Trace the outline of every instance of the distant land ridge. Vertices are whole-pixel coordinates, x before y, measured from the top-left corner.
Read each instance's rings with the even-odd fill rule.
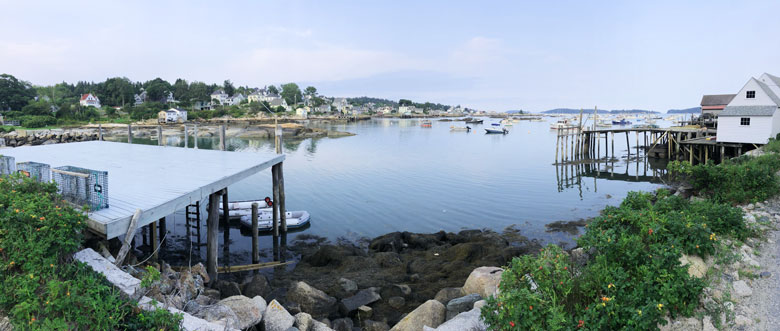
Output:
[[[629,113],[659,113],[658,111],[654,111],[638,109],[620,110],[605,110],[599,109],[598,112],[603,114],[606,113],[616,114]],[[557,113],[574,114],[579,114],[581,109],[560,108],[556,108],[558,109],[553,109],[542,112],[545,113],[552,113],[559,114]],[[590,114],[594,113],[594,109],[583,109],[582,112],[586,114]]]
[[[699,107],[691,107],[693,108],[681,109],[671,109],[667,111],[667,114],[682,114],[697,113],[701,113],[701,108]]]

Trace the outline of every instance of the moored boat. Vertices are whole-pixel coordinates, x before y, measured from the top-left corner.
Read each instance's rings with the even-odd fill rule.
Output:
[[[285,213],[286,219],[286,225],[288,229],[293,229],[305,226],[310,222],[310,214],[306,211],[290,211]],[[273,225],[272,212],[266,213],[258,213],[258,229],[261,231],[268,231],[272,229]],[[245,215],[240,218],[241,224],[251,228],[252,224],[251,215]]]
[[[510,132],[505,128],[485,128],[486,134],[506,134]]]
[[[432,126],[432,122],[429,120],[423,120],[421,126],[421,127],[426,128],[431,128]]]
[[[450,129],[450,131],[462,131],[467,132],[471,130],[472,129],[468,126],[463,127],[451,126]]]

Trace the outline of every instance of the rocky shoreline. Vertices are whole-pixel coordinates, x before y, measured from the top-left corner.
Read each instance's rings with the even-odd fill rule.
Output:
[[[43,145],[98,140],[98,125],[93,125],[69,129],[23,130],[0,133],[0,147],[11,147]],[[284,139],[299,139],[328,137],[333,138],[338,137],[353,136],[353,133],[313,128],[308,128],[300,124],[290,123],[281,124]],[[228,126],[226,130],[226,137],[249,138],[273,138],[275,134],[275,125],[268,124],[252,125]],[[103,128],[104,140],[121,139],[127,139],[127,126],[118,124],[105,124]],[[138,138],[148,138],[157,139],[157,126],[146,126],[133,126],[133,137]],[[162,127],[163,137],[175,136],[184,138],[183,125],[167,125]],[[198,137],[207,138],[219,136],[218,126],[206,126],[198,126]],[[189,135],[194,135],[193,127],[190,127]]]

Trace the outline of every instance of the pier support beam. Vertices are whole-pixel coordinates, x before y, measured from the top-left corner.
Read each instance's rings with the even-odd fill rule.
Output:
[[[229,206],[228,193],[228,189],[226,188],[222,190],[222,203],[223,215],[222,220],[226,227],[229,221]]]
[[[99,141],[103,141],[103,135],[102,124],[99,124],[98,129],[98,139]]]
[[[220,192],[217,192],[210,194],[209,199],[207,226],[207,272],[212,283],[217,281],[217,263],[218,235],[218,210],[219,196]]]
[[[226,144],[225,129],[225,125],[221,125],[219,130],[220,144],[220,150],[222,151],[226,151]]]
[[[184,148],[188,148],[188,140],[189,136],[188,127],[187,125],[184,125]]]
[[[251,218],[252,230],[252,260],[254,264],[259,263],[259,246],[258,248],[259,241],[258,237],[259,233],[258,224],[258,217],[259,207],[258,203],[253,203],[252,206]]]
[[[153,222],[149,225],[150,233],[150,240],[152,255],[152,260],[156,261],[158,258],[158,254],[159,240],[157,228],[157,221]]]
[[[128,124],[128,143],[132,143],[133,137],[132,129],[132,125],[130,124]]]

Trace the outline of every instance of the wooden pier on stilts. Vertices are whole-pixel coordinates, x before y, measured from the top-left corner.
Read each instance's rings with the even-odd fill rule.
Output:
[[[150,244],[152,257],[156,258],[159,246],[164,244],[168,231],[165,218],[183,209],[186,217],[187,233],[190,238],[197,237],[197,249],[201,248],[201,201],[207,201],[206,236],[206,268],[212,282],[217,280],[218,272],[249,270],[285,265],[286,223],[283,163],[281,127],[277,125],[276,135],[277,153],[228,152],[224,125],[219,128],[219,150],[198,149],[198,126],[184,126],[184,136],[188,141],[190,129],[194,129],[194,149],[185,141],[185,148],[165,146],[161,126],[157,126],[158,146],[139,144],[133,144],[133,126],[127,125],[127,143],[102,141],[104,128],[99,127],[99,141],[19,147],[3,149],[3,155],[14,157],[17,162],[31,161],[49,164],[52,168],[69,165],[108,172],[108,208],[87,212],[89,229],[106,240],[124,236],[116,264],[122,264],[133,243],[137,229],[142,229],[142,239]],[[260,263],[258,249],[257,212],[253,213],[252,264],[241,266],[218,266],[218,241],[219,203],[228,204],[227,188],[233,184],[269,168],[272,172],[274,247],[274,262]],[[224,220],[228,218],[228,209],[224,207]],[[226,240],[224,245],[227,250],[230,241]],[[226,228],[225,237],[230,234]]]
[[[737,157],[748,151],[759,147],[753,144],[726,143],[717,141],[715,129],[684,127],[656,128],[647,127],[631,128],[599,129],[586,129],[579,127],[574,126],[557,129],[555,164],[562,164],[590,160],[605,160],[617,158],[614,147],[616,136],[625,135],[627,149],[629,156],[634,152],[637,156],[640,150],[644,150],[646,157],[674,160],[687,161],[693,164],[705,163],[711,160],[717,162],[733,157]],[[630,145],[633,139],[634,145]]]

